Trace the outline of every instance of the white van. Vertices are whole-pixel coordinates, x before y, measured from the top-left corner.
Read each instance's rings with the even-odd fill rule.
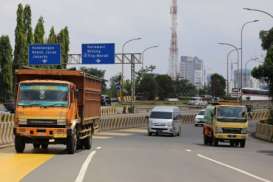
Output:
[[[149,117],[148,130],[148,135],[150,136],[153,134],[157,134],[155,135],[166,133],[166,134],[170,134],[173,136],[180,136],[181,134],[181,112],[179,108],[178,107],[170,106],[156,106],[158,107],[154,107],[151,112]]]

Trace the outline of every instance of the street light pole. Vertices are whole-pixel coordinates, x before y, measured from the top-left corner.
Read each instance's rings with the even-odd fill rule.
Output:
[[[250,11],[254,11],[263,13],[271,17],[272,19],[273,17],[273,15],[263,10],[256,9],[248,8],[242,8],[245,10]]]
[[[229,63],[230,58],[229,60],[231,54],[236,51],[240,50],[241,48],[238,49],[238,50],[234,48],[235,49],[230,50],[227,55],[227,60]],[[233,73],[233,64],[235,63],[231,63],[231,81],[233,81],[232,77]],[[237,63],[234,64],[237,64],[237,67],[239,63],[238,62],[239,58],[238,57],[238,53],[237,56]],[[230,63],[226,64],[229,65],[229,64]],[[234,85],[235,87],[235,84]]]
[[[257,58],[252,58],[245,63],[245,70],[247,70],[247,66],[250,62],[254,62],[263,63],[262,61],[257,61],[260,59],[256,57]],[[245,78],[245,84],[247,81],[246,76]]]
[[[120,85],[121,83],[120,93],[121,103],[123,100],[123,94],[122,94],[124,82],[124,54],[125,46],[131,42],[143,39],[140,37],[132,39],[131,39],[125,42],[122,46],[122,61],[121,59],[122,66],[122,70],[121,81]]]
[[[144,53],[149,50],[152,49],[160,47],[157,45],[149,47],[148,47],[143,50],[142,53],[142,70],[144,67]]]
[[[240,72],[241,76],[241,80],[240,78],[241,82],[241,90],[243,87],[243,72],[242,74],[243,68],[243,32],[246,26],[246,25],[260,21],[258,20],[253,20],[251,21],[246,22],[242,25],[241,32],[241,74]]]
[[[217,43],[220,45],[228,46],[234,48],[234,50],[238,51],[237,52],[237,56],[238,60],[237,60],[239,63],[239,48],[232,44],[228,43]],[[228,57],[230,56],[227,56],[227,96],[229,93],[229,58]]]

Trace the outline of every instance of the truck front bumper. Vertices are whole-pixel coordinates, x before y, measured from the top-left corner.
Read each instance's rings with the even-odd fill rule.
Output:
[[[242,140],[246,139],[248,135],[246,134],[232,134],[220,133],[216,133],[214,137],[218,139],[225,140]]]
[[[18,135],[31,138],[33,137],[46,138],[50,139],[61,138],[67,138],[68,133],[68,129],[66,128],[43,128],[25,127],[15,127],[14,130],[14,134],[17,135]]]

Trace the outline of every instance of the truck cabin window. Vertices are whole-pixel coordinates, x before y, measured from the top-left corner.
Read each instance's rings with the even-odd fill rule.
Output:
[[[244,113],[245,113],[243,108],[241,107],[220,107],[218,108],[217,109],[217,119],[222,119],[222,121],[226,120],[231,119],[235,121],[236,120],[241,121],[245,121],[246,119],[244,115]]]
[[[21,84],[19,88],[19,92],[18,105],[21,106],[29,106],[48,107],[67,107],[68,105],[68,87],[67,85],[59,84],[54,84],[37,83],[33,84]]]

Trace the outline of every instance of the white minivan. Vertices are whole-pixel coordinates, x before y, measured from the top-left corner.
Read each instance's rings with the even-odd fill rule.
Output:
[[[181,134],[181,112],[179,108],[178,107],[170,106],[157,106],[152,109],[152,110],[149,117],[148,130],[148,135],[150,136],[153,134],[157,134],[155,135],[162,134],[170,134],[173,136],[180,136]]]

